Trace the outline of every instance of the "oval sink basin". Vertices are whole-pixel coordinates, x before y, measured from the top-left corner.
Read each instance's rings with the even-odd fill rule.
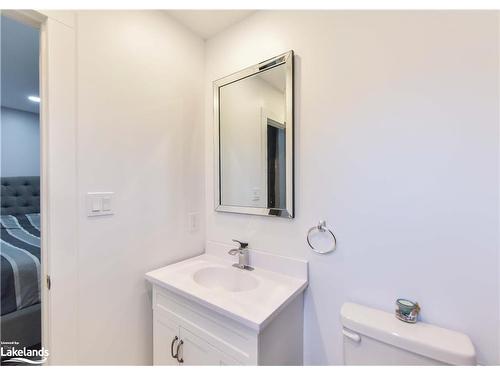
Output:
[[[207,267],[197,271],[192,275],[195,282],[202,286],[210,289],[227,291],[228,292],[240,292],[254,289],[258,286],[259,282],[255,277],[248,273],[248,271],[222,267]]]

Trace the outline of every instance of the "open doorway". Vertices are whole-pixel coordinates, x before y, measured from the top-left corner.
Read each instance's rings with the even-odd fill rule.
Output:
[[[1,164],[0,170],[1,190],[0,200],[1,204],[1,245],[0,249],[1,259],[0,279],[1,295],[1,331],[2,365],[36,362],[37,356],[29,355],[41,349],[41,303],[42,285],[40,213],[40,120],[39,67],[40,36],[39,29],[2,15],[0,20],[1,48]],[[11,355],[11,349],[23,350],[24,355]]]
[[[280,123],[269,118],[267,118],[267,195],[268,207],[273,208],[286,209],[286,148],[286,130],[284,124]]]

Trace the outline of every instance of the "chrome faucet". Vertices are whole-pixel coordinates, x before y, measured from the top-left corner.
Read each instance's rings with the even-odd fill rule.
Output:
[[[233,249],[229,250],[228,254],[233,255],[238,255],[238,263],[233,264],[232,266],[240,269],[252,271],[254,268],[248,265],[249,261],[248,243],[243,242],[236,240],[233,239],[232,241],[238,243],[240,247]]]

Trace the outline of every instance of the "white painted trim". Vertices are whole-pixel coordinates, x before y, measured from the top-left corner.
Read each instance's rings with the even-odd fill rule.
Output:
[[[267,194],[267,139],[267,120],[268,112],[263,106],[260,109],[261,125],[260,137],[261,151],[261,174],[260,199],[261,203],[264,207],[268,207]]]
[[[44,231],[49,242],[47,247],[51,251],[48,258],[49,270],[52,283],[49,306],[49,343],[51,354],[48,364],[78,364],[78,269],[77,234],[78,206],[76,153],[76,30],[49,15],[47,21],[46,79],[44,93],[46,115],[42,130],[44,135],[42,146],[43,158],[41,173],[44,182],[42,186],[47,189],[42,214],[46,218]],[[74,17],[74,13],[69,10],[66,14],[68,19]]]
[[[41,236],[40,250],[41,268],[40,280],[41,290],[41,335],[42,347],[50,351],[50,295],[47,288],[46,277],[49,273],[49,249],[50,249],[48,232],[48,214],[47,203],[49,198],[48,191],[47,182],[45,178],[46,164],[48,121],[48,112],[46,103],[47,93],[47,81],[48,83],[47,70],[48,57],[47,50],[47,17],[40,13],[32,10],[2,10],[2,15],[36,28],[40,29],[39,63],[40,67],[39,74],[40,99],[41,97],[39,118],[40,126],[40,211],[41,229],[40,227]],[[43,365],[50,364],[50,359]]]
[[[48,97],[47,92],[47,68],[48,60],[47,47],[48,41],[47,30],[47,26],[45,22],[41,24],[40,33],[40,85],[40,113],[39,117],[40,125],[40,215],[42,277],[41,283],[42,287],[41,311],[42,317],[42,346],[50,351],[50,302],[50,294],[47,288],[46,279],[50,273],[49,266],[50,252],[49,254],[48,217],[49,213],[47,208],[48,194],[48,190],[47,181],[45,177],[46,173],[47,149],[47,136],[48,112],[44,100]],[[50,364],[50,359],[45,364]]]
[[[497,172],[499,177],[497,178],[498,186],[498,192],[497,215],[500,216],[500,147],[497,151],[498,163],[499,169]],[[498,342],[497,365],[500,365],[500,324],[498,329],[497,344]],[[497,11],[498,43],[498,48],[500,51],[500,11]],[[500,219],[497,225],[499,225],[498,229],[497,246],[500,252]],[[498,256],[498,271],[497,269],[498,284],[496,284],[500,286],[500,261],[500,256]],[[497,83],[499,92],[500,92],[500,59],[498,62],[498,79]],[[498,108],[499,112],[498,115],[498,119],[500,119],[500,97],[497,98],[498,102]],[[500,288],[499,286],[498,291],[498,297],[497,306],[500,306]],[[498,321],[500,321],[500,307],[498,309]],[[500,127],[500,124],[497,124],[497,127]],[[500,143],[500,137],[499,139],[499,145]]]
[[[54,10],[39,10],[29,11],[41,14],[45,17],[63,24],[69,27],[75,29],[76,25],[75,11],[61,10]]]
[[[42,289],[41,294],[42,344],[44,348],[49,350],[50,355],[46,364],[76,364],[78,356],[77,313],[77,265],[76,236],[77,210],[76,137],[76,44],[74,11],[3,10],[1,14],[40,29],[40,153],[40,180],[41,246]],[[47,290],[46,275],[51,275],[52,283],[51,292]]]

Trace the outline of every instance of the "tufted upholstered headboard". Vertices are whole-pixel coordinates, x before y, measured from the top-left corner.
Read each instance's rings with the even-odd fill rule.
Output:
[[[40,213],[40,176],[22,176],[20,177],[0,177],[0,181],[1,189],[0,193],[1,215],[9,215],[35,213]]]

